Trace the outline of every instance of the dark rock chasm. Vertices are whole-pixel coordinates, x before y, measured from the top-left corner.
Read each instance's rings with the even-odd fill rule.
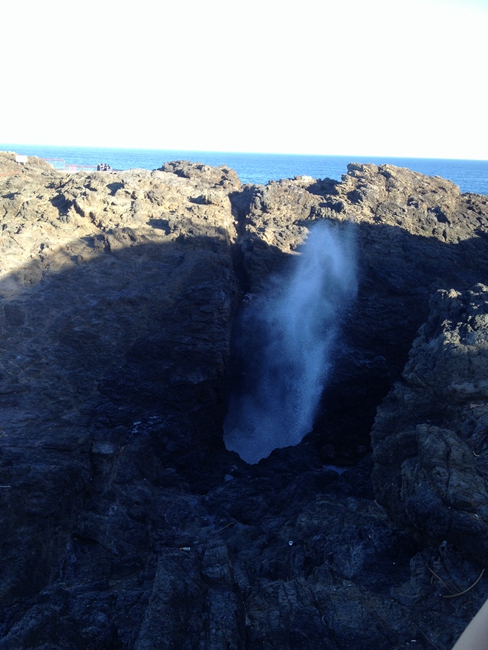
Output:
[[[0,648],[86,649],[370,648],[449,647],[488,594],[482,571],[487,566],[488,474],[486,358],[488,343],[488,197],[460,193],[455,184],[394,167],[351,164],[341,182],[303,178],[244,187],[232,170],[177,161],[154,171],[63,174],[36,158],[18,168],[12,154],[0,153],[1,280],[0,285],[0,514],[2,521]],[[313,429],[298,446],[278,449],[257,465],[248,465],[223,445],[222,428],[232,384],[242,369],[242,350],[234,347],[244,301],[264,290],[272,276],[286,274],[312,224],[323,221],[355,232],[359,281],[358,298],[343,311],[334,362]],[[245,357],[256,353],[259,341],[247,331]]]

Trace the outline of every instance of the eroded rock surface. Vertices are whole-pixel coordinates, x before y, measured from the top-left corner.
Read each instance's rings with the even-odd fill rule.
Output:
[[[323,219],[355,232],[359,269],[359,296],[344,318],[342,344],[339,350],[334,374],[323,401],[323,407],[315,432],[324,459],[355,457],[368,438],[377,406],[401,372],[418,329],[427,317],[430,294],[438,289],[467,288],[480,281],[487,282],[488,259],[486,238],[488,230],[488,198],[459,192],[459,187],[449,181],[386,165],[350,164],[341,184],[330,180],[315,181],[305,178],[275,182],[251,190],[249,212],[242,227],[240,240],[249,292],[257,292],[268,274],[285,269],[291,257],[285,253],[294,252],[314,221]]]
[[[483,579],[470,590],[486,564],[484,440],[486,386],[484,380],[486,289],[477,283],[488,283],[488,197],[461,194],[454,184],[388,166],[352,165],[341,183],[302,177],[261,186],[243,186],[232,170],[176,161],[155,171],[61,174],[35,158],[18,167],[12,154],[0,153],[0,509],[2,537],[0,648],[58,650],[286,648],[448,648],[488,593]],[[361,276],[358,300],[343,314],[343,336],[336,352],[335,377],[325,393],[316,428],[298,447],[279,450],[252,467],[222,446],[222,424],[231,377],[238,363],[231,352],[232,330],[245,296],[260,291],[273,273],[285,273],[312,225],[322,219],[354,232]],[[379,411],[374,430],[375,486],[382,507],[374,501],[369,436],[376,409],[396,380],[400,380]],[[399,378],[418,329],[427,318],[404,374]],[[429,318],[429,297],[436,296]]]
[[[426,542],[450,542],[462,547],[483,564],[488,563],[488,495],[486,481],[488,474],[486,439],[488,423],[488,287],[478,284],[467,292],[440,291],[433,298],[429,317],[414,344],[402,376],[379,409],[373,432],[375,469],[374,478],[378,497],[398,523],[410,525],[413,533]]]

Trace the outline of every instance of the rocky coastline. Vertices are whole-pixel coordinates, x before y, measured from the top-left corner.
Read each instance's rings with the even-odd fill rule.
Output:
[[[2,561],[0,572],[0,650],[176,650],[449,648],[488,595],[488,379],[488,197],[461,193],[454,183],[392,166],[351,163],[341,181],[301,177],[260,185],[243,185],[233,170],[178,160],[158,169],[64,174],[36,157],[19,166],[13,153],[0,152],[0,501]],[[235,326],[244,303],[278,273],[285,273],[312,225],[321,220],[355,232],[359,271],[358,297],[343,313],[341,341],[313,431],[297,446],[277,450],[257,465],[248,465],[223,445],[223,423],[236,366]]]

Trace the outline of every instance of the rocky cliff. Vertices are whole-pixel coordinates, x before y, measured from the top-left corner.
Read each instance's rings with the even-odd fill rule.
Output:
[[[351,164],[341,182],[302,177],[258,186],[242,185],[233,170],[178,161],[156,170],[65,174],[34,158],[18,167],[13,154],[0,153],[0,490],[2,529],[0,648],[86,649],[370,648],[449,647],[488,592],[484,578],[475,583],[487,564],[486,350],[488,289],[488,197],[460,193],[453,183],[389,166]],[[243,355],[252,354],[253,337],[247,332],[245,348],[235,346],[235,324],[246,298],[261,291],[273,274],[285,273],[312,225],[322,219],[355,233],[360,275],[358,299],[344,312],[341,341],[314,430],[296,447],[277,450],[257,465],[247,465],[223,446],[222,429],[229,391]]]

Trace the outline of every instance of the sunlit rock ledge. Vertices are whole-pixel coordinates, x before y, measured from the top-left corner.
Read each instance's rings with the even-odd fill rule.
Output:
[[[362,648],[449,647],[488,593],[483,579],[468,591],[486,565],[486,392],[484,384],[488,258],[488,197],[461,193],[453,183],[395,167],[351,164],[342,181],[299,177],[259,186],[243,185],[233,170],[177,161],[154,171],[59,173],[37,158],[16,164],[14,153],[0,153],[0,490],[2,526],[0,648],[189,648]],[[297,447],[278,449],[255,466],[224,449],[222,428],[230,391],[240,371],[241,342],[235,335],[242,307],[277,275],[286,275],[312,225],[320,220],[354,232],[359,279],[358,298],[343,311],[333,365],[313,429]],[[245,344],[260,347],[250,332]]]

